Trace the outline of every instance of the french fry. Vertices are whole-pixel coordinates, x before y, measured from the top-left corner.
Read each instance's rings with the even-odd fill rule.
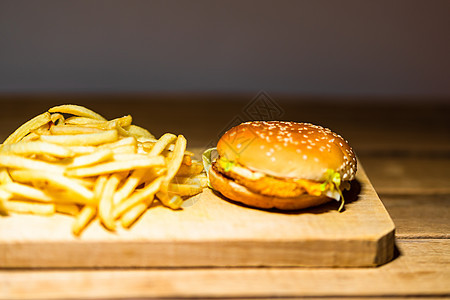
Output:
[[[104,129],[114,129],[118,126],[122,127],[127,127],[131,125],[132,121],[132,117],[130,115],[126,115],[128,116],[125,116],[111,120],[106,123],[106,128]]]
[[[125,146],[136,146],[137,144],[137,142],[135,138],[131,137],[126,137],[110,143],[105,143],[101,145],[98,146],[98,149],[112,149],[119,148]]]
[[[77,125],[81,126],[85,125],[88,126],[99,127],[99,124],[105,124],[108,122],[105,120],[103,120],[86,117],[81,117],[73,116],[75,117],[70,117],[65,120],[65,124],[68,125]]]
[[[121,224],[124,228],[128,228],[135,223],[140,216],[148,209],[148,205],[146,202],[142,202],[137,204],[124,213],[121,218]]]
[[[85,177],[101,175],[130,170],[133,169],[146,168],[158,166],[163,166],[165,163],[164,158],[160,156],[150,157],[132,160],[128,160],[108,162],[99,164],[93,166],[69,169],[66,171],[66,175],[70,176],[79,177]]]
[[[171,143],[176,140],[177,136],[169,133],[166,133],[157,141],[151,150],[149,154],[149,155],[154,156],[161,154],[162,151]]]
[[[93,190],[94,199],[98,201],[96,202],[99,202],[102,196],[103,190],[108,178],[107,175],[104,175],[97,177],[97,179],[94,186],[94,192]]]
[[[158,191],[164,179],[163,177],[160,177],[156,179],[151,183],[144,188],[138,191],[136,191],[126,200],[118,205],[115,209],[113,213],[114,220],[118,218],[126,211],[138,203],[154,196]]]
[[[10,193],[14,196],[18,196],[29,199],[34,201],[45,202],[52,202],[53,198],[42,190],[26,185],[13,182],[6,184],[2,186],[3,189]]]
[[[12,182],[12,180],[7,169],[5,168],[0,168],[0,185],[3,184]]]
[[[25,155],[25,156],[34,154],[39,155],[45,154],[61,158],[71,157],[75,155],[75,153],[69,149],[62,146],[40,141],[32,141],[28,142],[20,142],[13,144],[9,144],[0,146],[0,152],[3,153],[21,155]]]
[[[182,164],[179,169],[176,175],[179,176],[187,177],[191,177],[200,174],[203,170],[203,165],[201,162],[197,161],[192,161],[191,165],[189,166]]]
[[[0,215],[4,215],[2,216],[8,215],[8,211],[6,207],[6,203],[12,196],[12,194],[0,188]]]
[[[50,127],[50,133],[54,135],[69,135],[84,134],[95,133],[104,132],[102,131],[104,130],[93,127],[88,127],[73,125],[63,125],[59,126],[54,126]]]
[[[116,206],[120,203],[130,195],[136,188],[141,182],[142,179],[148,170],[146,169],[135,169],[131,174],[126,180],[119,190],[118,189],[114,195],[114,197],[113,201]]]
[[[41,126],[37,128],[32,130],[31,133],[37,134],[41,136],[44,135],[49,135],[50,133],[49,128],[50,130],[50,124],[48,123],[46,123]]]
[[[202,192],[203,188],[203,187],[199,185],[187,184],[179,184],[169,183],[168,189],[168,193],[176,194],[183,197],[188,197],[196,195]]]
[[[94,152],[88,154],[75,157],[72,161],[68,166],[68,167],[72,168],[79,167],[83,167],[104,162],[113,158],[113,154],[114,154],[111,150],[107,149],[105,149]]]
[[[170,182],[177,173],[180,167],[183,160],[184,152],[186,148],[186,139],[181,135],[179,135],[176,141],[175,146],[173,152],[173,156],[171,160],[170,160],[168,164],[168,168],[165,181]]]
[[[0,199],[1,199],[5,201],[9,200],[12,196],[12,194],[11,193],[6,191],[2,188],[0,188]]]
[[[29,213],[41,215],[53,215],[55,212],[55,204],[51,203],[41,203],[28,201],[16,200],[9,200],[4,203],[7,210],[11,212],[20,213]]]
[[[168,163],[167,170],[161,190],[157,195],[162,204],[170,208],[174,209],[178,209],[182,206],[182,201],[181,197],[172,196],[174,195],[169,196],[169,186],[170,182],[174,177],[178,171],[181,165],[186,147],[186,139],[181,135],[179,135],[176,140],[171,159]]]
[[[62,114],[58,113],[53,113],[52,115],[51,113],[51,118],[50,118],[52,123],[56,125],[60,125],[64,124],[65,120],[64,116]]]
[[[97,211],[96,207],[88,205],[87,205],[83,207],[83,208],[76,218],[72,226],[72,233],[78,237],[81,233],[94,218],[97,212]]]
[[[77,216],[79,214],[80,210],[78,206],[74,204],[68,203],[57,203],[56,202],[55,207],[56,212],[73,216]]]
[[[92,146],[115,141],[119,138],[118,134],[116,130],[109,130],[96,133],[81,134],[73,135],[42,135],[41,138],[43,141],[56,144],[72,146]]]
[[[166,186],[162,186],[160,191],[156,194],[157,197],[163,205],[172,209],[177,210],[175,209],[180,209],[182,204],[183,204],[183,200],[180,195],[174,194],[169,194],[168,189],[168,185]]]
[[[67,149],[75,153],[75,155],[80,155],[92,153],[96,151],[97,151],[98,148],[94,146],[68,146]]]
[[[173,178],[171,182],[177,184],[185,184],[198,185],[204,187],[208,186],[207,185],[207,177],[205,173],[200,173],[200,174],[189,177],[178,176],[178,175]]]
[[[104,226],[109,230],[114,231],[116,226],[115,225],[113,215],[113,201],[114,193],[121,179],[119,174],[114,174],[109,177],[104,186],[103,190],[101,194],[98,210],[99,217]]]
[[[64,167],[59,165],[49,163],[33,159],[27,158],[13,154],[6,154],[0,153],[0,167],[5,167],[17,169],[43,170],[50,172],[61,174],[64,173]]]
[[[135,145],[126,145],[118,147],[112,149],[113,153],[116,154],[137,154],[137,146]]]
[[[32,132],[22,138],[20,141],[22,142],[33,141],[39,140],[40,137],[41,136],[34,132]]]
[[[3,143],[4,144],[10,144],[15,143],[19,141],[28,134],[34,130],[51,121],[51,117],[50,113],[46,112],[44,113],[39,115],[30,120],[22,125],[7,138]]]
[[[106,119],[102,116],[95,112],[82,106],[69,104],[67,105],[62,105],[53,107],[48,110],[48,112],[53,113],[60,113],[71,114],[77,116],[91,118],[93,119],[106,121]]]
[[[94,192],[88,189],[81,184],[62,175],[55,176],[55,174],[49,172],[32,170],[14,170],[10,172],[10,176],[16,181],[21,182],[31,182],[39,180],[47,182],[49,186],[53,186],[70,192],[80,198],[85,202],[95,204]]]
[[[140,138],[144,138],[153,139],[156,138],[147,130],[146,129],[136,125],[131,124],[126,128],[125,128],[128,132],[129,135],[136,138],[136,139]]]

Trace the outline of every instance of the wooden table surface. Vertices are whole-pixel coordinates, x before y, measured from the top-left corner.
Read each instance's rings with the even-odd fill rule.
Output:
[[[343,135],[354,148],[370,179],[396,225],[396,256],[393,261],[376,268],[197,268],[70,269],[16,269],[0,270],[0,298],[14,299],[31,298],[41,299],[62,298],[90,299],[95,298],[257,298],[348,297],[361,299],[368,298],[437,298],[450,297],[450,101],[402,100],[395,102],[384,99],[333,99],[278,97],[261,94],[255,97],[251,95],[96,95],[0,96],[0,140],[4,138],[24,121],[56,104],[73,103],[85,105],[110,118],[130,114],[134,117],[134,123],[144,126],[158,136],[165,132],[181,133],[187,137],[189,147],[199,151],[213,145],[224,130],[240,121],[255,119],[279,119],[311,122],[329,127]]]

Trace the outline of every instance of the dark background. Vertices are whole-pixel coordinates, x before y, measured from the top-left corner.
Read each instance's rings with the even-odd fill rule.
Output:
[[[450,1],[355,1],[351,0],[335,1],[133,1],[0,1],[0,94],[39,93],[246,93],[252,97],[262,90],[272,95],[288,95],[371,98],[450,99],[450,17]]]

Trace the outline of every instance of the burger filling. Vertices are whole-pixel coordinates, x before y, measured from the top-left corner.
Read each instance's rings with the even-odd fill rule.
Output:
[[[269,196],[284,197],[297,197],[303,194],[308,194],[316,196],[325,195],[339,201],[341,197],[341,183],[339,174],[329,170],[327,177],[328,179],[323,182],[294,178],[282,178],[271,176],[261,172],[251,170],[235,162],[233,162],[221,157],[213,162],[212,167],[223,175],[254,192]]]

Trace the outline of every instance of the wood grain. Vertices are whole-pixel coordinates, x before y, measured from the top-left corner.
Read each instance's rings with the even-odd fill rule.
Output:
[[[389,213],[395,222],[396,226],[396,235],[397,239],[412,238],[437,238],[450,239],[450,195],[414,196],[396,195],[398,196],[382,196],[381,198]]]
[[[59,215],[46,218],[40,216],[18,215],[0,218],[0,267],[8,268],[21,267],[172,267],[189,266],[193,267],[210,266],[322,266],[345,267],[377,266],[392,259],[394,243],[394,225],[363,170],[360,166],[353,189],[347,196],[346,210],[340,214],[337,210],[338,203],[334,202],[310,209],[286,213],[253,209],[224,200],[209,189],[186,202],[183,210],[175,211],[159,206],[150,209],[131,230],[121,230],[111,234],[97,223],[89,227],[80,239],[73,237],[69,231],[71,218]]]
[[[380,195],[434,195],[436,199],[440,199],[440,196],[450,194],[450,156],[440,156],[437,152],[434,157],[414,156],[365,156],[361,158],[375,188]],[[429,196],[427,200],[432,199]]]
[[[0,298],[17,299],[28,299],[44,298],[48,299],[65,298],[95,298],[99,299],[114,298],[160,298],[164,297],[177,298],[237,298],[280,297],[284,298],[293,297],[413,297],[446,296],[450,295],[450,269],[441,267],[450,264],[450,240],[404,240],[399,243],[400,256],[390,263],[378,268],[345,268],[341,269],[325,268],[206,268],[143,269],[91,270],[32,270],[0,271]]]

